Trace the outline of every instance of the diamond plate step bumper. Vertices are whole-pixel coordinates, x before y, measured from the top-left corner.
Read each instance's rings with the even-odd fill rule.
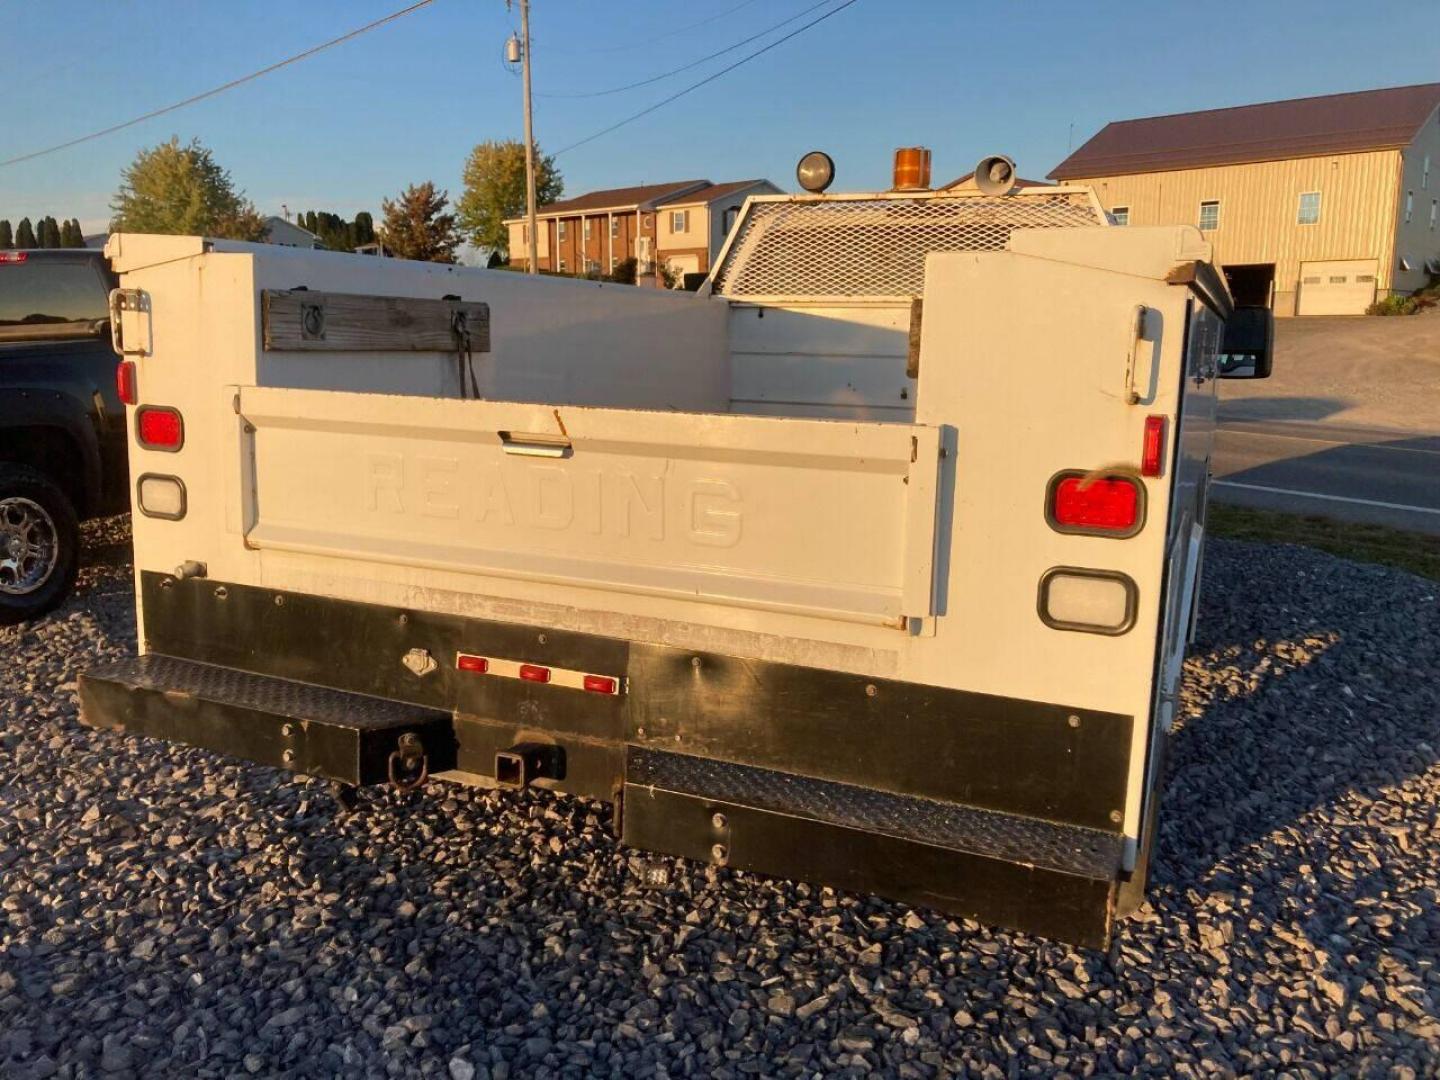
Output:
[[[1053,822],[688,755],[630,747],[628,752],[623,814],[623,841],[629,845],[764,873],[821,881],[861,892],[881,891],[892,897],[1098,947],[1106,943],[1114,916],[1114,890],[1124,852],[1120,833]]]
[[[261,764],[357,786],[386,782],[396,770],[395,755],[408,750],[401,775],[413,777],[416,745],[430,774],[455,767],[456,745],[452,715],[438,710],[150,653],[93,670],[79,676],[81,721],[89,726],[184,743]]]

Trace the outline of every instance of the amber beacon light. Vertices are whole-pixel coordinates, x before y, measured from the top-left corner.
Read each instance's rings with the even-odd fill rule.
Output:
[[[898,191],[921,191],[930,189],[931,167],[931,151],[924,147],[898,148],[894,153],[893,188]]]

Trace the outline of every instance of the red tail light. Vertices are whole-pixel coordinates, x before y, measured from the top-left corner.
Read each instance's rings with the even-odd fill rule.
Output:
[[[1152,415],[1146,417],[1142,448],[1141,475],[1148,477],[1158,477],[1162,474],[1163,462],[1164,438],[1166,425],[1166,417]]]
[[[474,673],[487,673],[489,669],[489,662],[487,658],[468,654],[460,654],[457,658],[457,668],[462,671]]]
[[[584,675],[583,689],[590,692],[612,695],[617,691],[617,680],[612,677],[593,675]]]
[[[116,370],[116,383],[117,393],[122,403],[128,406],[134,406],[138,400],[138,392],[137,371],[135,362],[127,360],[118,363]]]
[[[1086,474],[1074,472],[1062,474],[1052,482],[1049,504],[1049,515],[1052,526],[1062,532],[1090,533],[1117,536],[1130,536],[1138,532],[1142,522],[1143,493],[1139,483],[1127,477],[1090,477]]]
[[[549,668],[541,666],[528,664],[522,664],[519,668],[519,677],[523,680],[542,683],[548,683],[551,678],[551,672]]]
[[[173,408],[146,406],[136,410],[136,436],[141,446],[147,449],[171,452],[178,451],[183,445],[184,434],[181,414]]]
[[[28,253],[24,251],[0,251],[0,264],[17,264],[26,262],[28,258]]]

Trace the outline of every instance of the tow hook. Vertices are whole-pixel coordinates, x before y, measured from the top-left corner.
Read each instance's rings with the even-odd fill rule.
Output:
[[[410,792],[424,784],[428,778],[428,759],[417,735],[407,732],[399,737],[396,750],[391,752],[388,761],[388,775],[390,783],[400,792]]]

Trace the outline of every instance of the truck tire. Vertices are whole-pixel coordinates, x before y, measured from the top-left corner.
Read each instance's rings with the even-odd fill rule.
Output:
[[[40,616],[60,605],[71,592],[78,568],[79,530],[75,509],[64,491],[42,473],[29,467],[0,464],[0,625],[13,624]]]

